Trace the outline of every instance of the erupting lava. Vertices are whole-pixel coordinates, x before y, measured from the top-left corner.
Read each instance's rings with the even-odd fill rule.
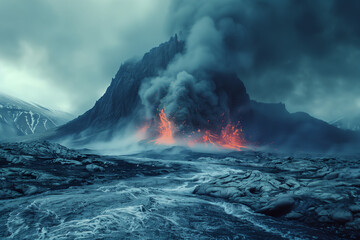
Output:
[[[173,137],[172,126],[171,122],[167,119],[166,114],[165,114],[163,109],[162,109],[159,114],[160,121],[159,132],[160,136],[155,141],[156,144],[170,145],[175,143],[175,141]]]
[[[219,135],[215,134],[208,130],[206,130],[202,136],[202,139],[201,139],[196,142],[202,142],[206,144],[210,144],[221,147],[230,149],[239,150],[240,150],[247,147],[244,145],[244,140],[242,137],[242,128],[228,124],[223,128],[222,129]]]
[[[244,143],[243,145],[244,140],[243,140],[241,135],[242,133],[242,128],[238,128],[230,124],[229,123],[226,127],[221,130],[220,141],[217,141],[216,143],[221,146],[225,148],[227,148],[239,150],[242,148],[245,148]]]
[[[175,138],[181,143],[187,142],[188,146],[192,147],[198,144],[202,144],[211,145],[217,147],[236,150],[240,151],[241,149],[246,148],[245,143],[243,136],[243,131],[239,124],[235,125],[229,123],[219,131],[215,131],[205,130],[198,129],[197,132],[189,136],[182,136]],[[169,145],[175,144],[174,131],[176,128],[174,124],[168,119],[163,109],[159,113],[159,123],[157,131],[159,135],[154,141],[156,143],[154,144]],[[143,132],[146,132],[151,125],[147,124],[142,128],[138,132],[143,136],[147,134]]]

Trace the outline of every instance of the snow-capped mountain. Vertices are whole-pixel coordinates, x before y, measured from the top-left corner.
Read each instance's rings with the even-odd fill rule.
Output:
[[[32,134],[36,133],[40,133],[52,128],[59,126],[67,122],[72,119],[72,115],[59,111],[51,110],[36,104],[32,104],[21,100],[17,98],[0,93],[0,139],[5,139],[17,136],[23,136]]]
[[[357,131],[360,131],[360,114],[358,114],[356,115],[343,117],[329,123],[332,124],[332,125],[342,129]]]

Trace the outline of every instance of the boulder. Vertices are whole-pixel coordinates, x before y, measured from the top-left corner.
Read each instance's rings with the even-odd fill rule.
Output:
[[[293,220],[298,219],[304,216],[300,213],[296,212],[291,212],[289,213],[285,216],[287,219]]]
[[[351,212],[347,210],[343,209],[335,209],[332,214],[331,217],[334,221],[341,223],[345,223],[353,220],[353,217]]]
[[[351,205],[349,208],[350,211],[354,213],[360,213],[360,206],[358,205]]]
[[[266,214],[267,215],[277,217],[282,216],[288,213],[292,210],[295,203],[295,202],[294,198],[290,197],[281,197],[271,202],[266,206],[259,210],[257,211],[260,213]]]
[[[104,171],[104,168],[95,164],[90,164],[86,166],[86,169],[91,172],[99,172]]]

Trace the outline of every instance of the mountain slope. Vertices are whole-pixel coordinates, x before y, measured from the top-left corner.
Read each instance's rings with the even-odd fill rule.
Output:
[[[16,98],[4,94],[0,94],[0,139],[5,139],[18,136],[24,136],[44,132],[49,129],[59,126],[65,123],[71,119],[71,115],[63,112],[48,109],[36,104],[31,104]]]
[[[184,49],[184,42],[179,41],[177,36],[171,38],[168,42],[162,44],[158,47],[154,48],[149,52],[145,54],[143,58],[137,62],[127,62],[122,65],[103,96],[97,101],[94,107],[76,119],[63,126],[60,131],[62,134],[73,133],[78,133],[88,128],[95,129],[107,129],[115,126],[121,118],[124,118],[134,113],[140,102],[138,92],[143,79],[155,76],[159,71],[164,70],[177,54],[182,52]]]

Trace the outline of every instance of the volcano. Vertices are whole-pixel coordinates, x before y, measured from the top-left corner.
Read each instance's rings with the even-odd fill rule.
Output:
[[[352,147],[358,144],[359,137],[357,133],[339,129],[309,115],[303,112],[289,113],[283,103],[261,103],[250,99],[243,83],[234,72],[224,70],[204,68],[187,71],[174,71],[178,66],[179,59],[187,53],[188,49],[185,41],[181,40],[175,35],[170,40],[151,50],[138,61],[128,61],[121,66],[105,93],[96,103],[94,107],[82,115],[58,129],[56,137],[70,136],[87,141],[100,134],[105,140],[112,137],[116,130],[124,128],[130,124],[139,127],[147,126],[145,131],[150,131],[153,142],[174,144],[174,136],[186,140],[189,146],[198,143],[200,138],[203,143],[220,145],[239,150],[246,145],[257,146],[267,146],[273,149],[285,149],[305,151],[323,151],[331,149],[342,149],[350,144]]]

